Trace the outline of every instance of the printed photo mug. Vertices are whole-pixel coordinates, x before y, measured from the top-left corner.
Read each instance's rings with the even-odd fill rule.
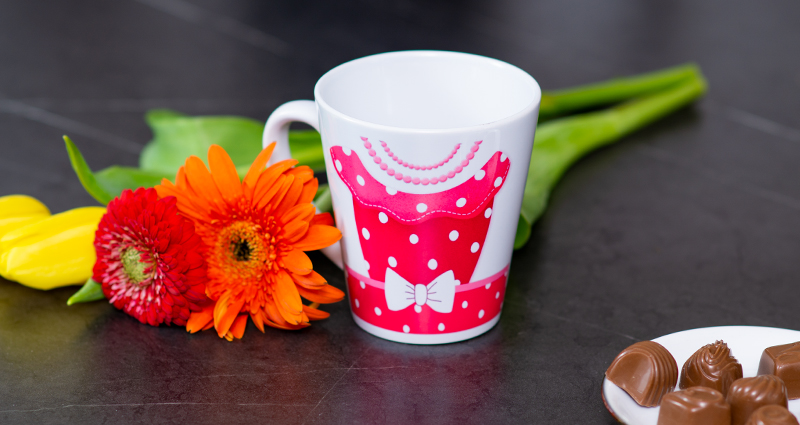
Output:
[[[357,325],[369,333],[393,341],[416,344],[442,344],[468,339],[486,332],[498,322],[502,308],[518,219],[530,160],[541,95],[537,82],[523,70],[502,61],[470,54],[438,51],[407,51],[373,55],[339,65],[322,76],[314,88],[315,101],[299,100],[283,104],[270,115],[264,131],[264,146],[276,140],[275,161],[291,157],[287,138],[290,122],[301,121],[320,131],[336,223],[343,235],[341,243],[324,251],[344,269],[350,310]]]

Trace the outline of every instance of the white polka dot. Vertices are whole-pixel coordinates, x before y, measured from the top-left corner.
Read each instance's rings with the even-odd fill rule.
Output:
[[[465,203],[467,202],[465,198],[459,198],[456,203],[457,207],[462,207],[467,204]]]
[[[352,151],[351,149],[346,147],[342,147],[343,152],[347,155],[351,155]]]
[[[468,303],[465,299],[465,301],[463,301],[462,306],[462,308],[466,309],[468,307]]]
[[[359,184],[359,185],[363,186],[365,185],[365,181],[363,177],[357,174],[356,179]]]
[[[415,234],[411,234],[409,238],[410,243],[415,244],[419,242],[419,237]]]
[[[480,246],[481,245],[477,242],[474,242],[471,246],[470,251],[473,253],[477,252],[479,250]]]
[[[499,177],[495,180],[494,185],[495,187],[499,187],[502,183],[502,177]]]
[[[456,230],[454,230],[449,233],[449,238],[451,241],[455,241],[457,240],[459,236],[459,232]]]
[[[380,316],[382,313],[381,309],[379,307],[375,307],[375,309],[374,310],[376,315]]]
[[[397,260],[392,256],[391,255],[388,259],[388,262],[391,267],[396,267],[397,265]]]
[[[492,210],[491,208],[487,208],[484,214],[485,218],[490,218],[492,214]]]
[[[438,330],[440,331],[444,331],[445,329],[445,325],[442,323],[441,322],[438,326]]]
[[[427,205],[423,203],[418,203],[420,204],[417,204],[416,208],[419,213],[422,213],[426,211],[428,207],[427,206]]]
[[[409,333],[410,331],[410,327],[408,325],[404,325],[403,328],[403,332],[405,333]]]
[[[503,153],[500,158],[501,162],[505,162],[507,158],[507,155]]]
[[[500,291],[496,292],[495,298],[498,299],[499,299],[500,293],[498,292]]]
[[[357,299],[355,299],[355,304],[356,308],[359,308],[360,306],[359,300]]]
[[[369,263],[365,261],[366,270],[369,270],[370,268],[370,267]]]
[[[414,307],[415,312],[420,313],[421,313],[422,310],[420,305],[416,305],[416,303]]]
[[[379,215],[379,221],[384,224],[388,222],[388,217],[384,212],[380,212]]]
[[[491,288],[491,283],[492,282],[488,283],[485,285],[485,289],[487,289],[487,290]]]
[[[483,179],[485,175],[485,171],[481,169],[475,175],[475,179],[477,180],[481,180]]]
[[[428,265],[429,269],[434,270],[438,267],[438,263],[435,259],[431,259],[430,261],[429,259]]]
[[[397,190],[391,187],[386,186],[386,192],[391,195],[395,195],[397,192]]]
[[[478,314],[479,319],[484,318],[482,317],[486,314],[485,313],[483,309],[481,309]]]
[[[362,237],[363,235],[364,239],[369,240],[370,237],[370,233],[367,228],[362,228]]]
[[[363,289],[365,289],[365,285],[366,286],[364,281],[359,281],[360,287]]]
[[[340,161],[339,160],[335,160],[335,166],[337,170],[337,171],[341,172],[342,170],[342,165]]]

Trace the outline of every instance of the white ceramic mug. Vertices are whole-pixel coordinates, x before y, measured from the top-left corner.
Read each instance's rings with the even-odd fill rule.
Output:
[[[388,340],[419,344],[441,344],[468,339],[488,331],[499,320],[534,137],[542,91],[531,75],[505,62],[470,54],[435,51],[409,51],[374,55],[345,63],[324,74],[314,88],[315,101],[302,100],[286,103],[274,111],[265,125],[264,145],[276,141],[275,159],[290,157],[287,135],[290,122],[301,121],[317,129],[321,134],[336,224],[342,233],[341,250],[350,305],[355,322],[367,332]]]

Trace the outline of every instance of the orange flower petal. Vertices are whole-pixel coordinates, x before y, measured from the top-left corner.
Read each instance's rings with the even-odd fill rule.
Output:
[[[219,336],[222,337],[227,333],[244,305],[244,299],[239,299],[232,301],[229,293],[225,293],[216,303],[214,311],[214,324]]]
[[[255,312],[251,312],[250,316],[253,321],[253,322],[258,329],[263,333],[265,332],[264,328],[264,324],[265,316],[266,313],[261,310],[259,310]]]
[[[218,145],[213,145],[209,148],[208,155],[209,167],[211,170],[211,175],[221,193],[225,195],[227,200],[243,195],[242,187],[236,169],[235,165],[225,150]]]
[[[191,312],[189,320],[187,321],[186,328],[188,332],[193,333],[207,329],[213,322],[213,314],[214,306],[213,304],[209,304],[199,311],[195,311]]]
[[[269,324],[271,322],[282,326],[286,324],[286,322],[280,314],[277,308],[274,303],[268,303],[263,307],[265,307],[265,311],[268,320],[265,320],[265,323]]]
[[[298,220],[309,222],[315,217],[316,209],[312,204],[308,203],[302,203],[295,206],[288,210],[284,215],[280,217],[282,223],[287,224],[293,221]]]
[[[198,196],[194,197],[193,201],[199,201],[211,205],[219,203],[223,199],[220,191],[212,175],[208,170],[202,160],[196,156],[190,156],[186,161],[185,170],[186,180],[185,184],[189,185]]]
[[[295,177],[291,185],[287,190],[284,196],[273,210],[273,214],[278,217],[282,216],[291,208],[295,206],[302,192],[303,184]],[[286,176],[290,178],[294,176]],[[275,200],[277,201],[277,196]]]
[[[325,213],[321,213],[314,216],[311,221],[310,225],[327,225],[334,226],[334,221],[332,215],[326,212]]]
[[[328,318],[330,314],[321,310],[304,305],[303,310],[307,315],[310,320],[320,320]]]
[[[305,183],[303,187],[301,195],[297,203],[309,203],[313,201],[316,196],[319,186],[318,179],[314,179]]]
[[[317,289],[321,286],[327,284],[327,281],[320,275],[316,272],[312,270],[310,273],[304,274],[298,274],[292,273],[292,278],[296,284],[300,285],[308,289],[313,290]]]
[[[263,193],[270,189],[274,184],[275,181],[299,161],[292,159],[277,162],[271,166],[258,177],[254,199],[259,199]]]
[[[302,165],[291,169],[286,173],[293,175],[300,181],[304,184],[314,178],[314,174],[312,169],[306,165]]]
[[[309,227],[308,231],[304,237],[295,243],[295,248],[305,251],[309,251],[321,249],[331,245],[341,238],[341,232],[335,227],[324,225],[314,225]]]
[[[235,319],[229,331],[235,339],[241,339],[245,331],[247,322],[247,314],[239,314]]]
[[[271,212],[284,196],[291,186],[294,180],[293,176],[280,175],[273,186],[263,193],[257,192],[254,199],[254,203],[260,209],[264,208]]]
[[[274,141],[261,151],[250,167],[243,181],[243,185],[247,185],[251,192],[249,195],[252,196],[252,190],[256,189],[256,184],[271,156],[276,146]]]
[[[311,301],[326,304],[332,303],[340,301],[344,298],[344,293],[340,290],[330,285],[325,285],[317,289],[312,290],[299,286],[295,287],[302,297]]]
[[[312,271],[313,265],[310,259],[302,250],[295,249],[285,253],[282,259],[284,265],[290,272],[300,274],[306,274]]]
[[[275,284],[275,295],[277,303],[278,311],[285,320],[291,324],[298,324],[300,321],[300,315],[302,312],[302,302],[297,287],[292,279],[286,272],[279,272],[276,277]]]

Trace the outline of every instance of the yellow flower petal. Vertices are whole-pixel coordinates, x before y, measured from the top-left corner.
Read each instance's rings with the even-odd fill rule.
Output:
[[[106,209],[102,207],[83,207],[56,214],[45,219],[11,231],[4,235],[0,240],[0,253],[12,248],[36,243],[64,230],[87,224],[94,224],[96,227],[100,220]]]
[[[0,238],[0,275],[6,278],[34,288],[46,290],[62,286],[84,283],[92,275],[92,268],[96,259],[93,243],[98,224],[105,211],[103,207],[85,207],[64,212],[10,231]]]
[[[4,218],[0,219],[0,239],[9,232],[14,230],[46,219],[49,215],[41,215],[37,216],[30,216],[14,217]]]
[[[0,197],[0,219],[12,217],[36,216],[41,215],[49,216],[50,212],[46,206],[35,198],[25,195],[9,195]]]
[[[47,290],[63,286],[84,283],[92,274],[92,269],[96,259],[93,243],[97,224],[95,223],[75,227],[61,231],[36,242],[11,248],[8,252],[3,255],[4,264],[0,265],[0,270],[5,278],[36,289]]]

